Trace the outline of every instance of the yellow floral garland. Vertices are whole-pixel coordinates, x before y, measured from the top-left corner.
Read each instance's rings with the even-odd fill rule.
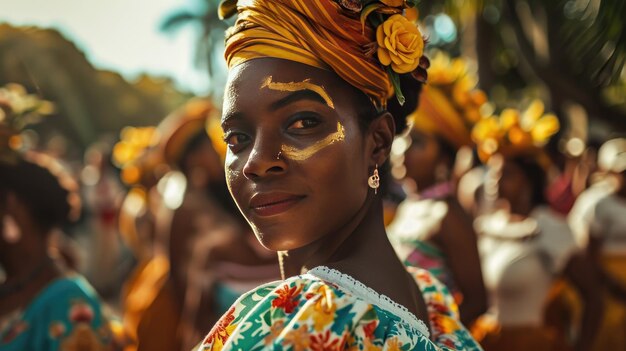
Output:
[[[545,105],[539,100],[535,100],[523,111],[509,108],[502,111],[499,116],[495,115],[481,119],[475,126],[472,132],[472,138],[476,142],[479,157],[485,162],[494,154],[499,153],[506,157],[513,157],[521,155],[537,156],[553,135],[559,131],[560,125],[558,118],[553,113],[545,113]]]

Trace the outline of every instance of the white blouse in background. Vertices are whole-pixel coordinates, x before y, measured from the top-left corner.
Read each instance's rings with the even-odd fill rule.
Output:
[[[587,247],[590,237],[595,237],[603,241],[603,250],[605,254],[614,255],[626,255],[626,199],[622,198],[615,194],[618,188],[618,184],[616,180],[612,178],[608,178],[593,185],[582,193],[578,198],[568,217],[568,222],[570,225],[577,243],[582,247]]]
[[[508,212],[501,211],[479,217],[475,224],[479,239],[478,243],[485,285],[489,293],[490,303],[489,314],[502,326],[542,326],[543,320],[544,306],[550,290],[557,276],[562,273],[570,258],[578,249],[565,219],[548,207],[540,206],[534,210],[525,221],[511,222]]]

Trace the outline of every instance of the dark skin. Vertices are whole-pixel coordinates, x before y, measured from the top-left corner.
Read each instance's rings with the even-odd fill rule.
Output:
[[[4,296],[0,296],[0,319],[17,309],[25,307],[39,292],[55,279],[61,276],[61,272],[53,263],[49,256],[47,243],[48,231],[37,226],[35,220],[26,206],[14,193],[8,192],[0,201],[0,220],[7,215],[12,217],[19,228],[21,235],[19,241],[12,243],[6,241],[3,231],[4,227],[0,221],[0,262],[6,274],[6,280],[0,286],[8,288],[18,285],[20,288]]]
[[[598,288],[601,284],[593,259],[590,254],[582,253],[571,257],[567,264],[563,274],[575,287],[583,299],[584,309],[581,323],[574,346],[574,350],[579,351],[591,350],[602,319],[603,304],[601,292]],[[498,186],[500,197],[509,203],[511,212],[515,219],[523,220],[528,217],[534,208],[541,204],[533,203],[530,191],[535,185],[524,172],[518,164],[509,160],[505,160],[502,167],[502,175]]]
[[[440,230],[432,237],[432,243],[442,251],[445,256],[448,267],[458,288],[463,295],[463,299],[459,307],[462,323],[469,325],[487,310],[487,294],[484,286],[477,245],[477,237],[473,229],[472,220],[462,208],[455,196],[450,196],[443,200],[448,204],[448,212],[442,221]],[[411,134],[412,144],[405,154],[405,166],[407,170],[407,177],[416,183],[418,189],[427,189],[437,183],[437,176],[434,171],[439,167],[445,167],[450,175],[453,161],[451,156],[446,154],[435,137],[413,130]],[[463,251],[463,255],[456,254]]]
[[[272,251],[289,251],[285,269],[290,275],[321,265],[336,269],[355,278],[380,293],[403,305],[422,320],[429,320],[425,304],[417,286],[397,257],[385,234],[381,197],[368,187],[367,180],[377,165],[382,165],[389,155],[395,128],[392,116],[388,113],[381,113],[364,129],[360,124],[358,109],[363,100],[357,91],[333,73],[294,62],[264,57],[238,65],[230,71],[225,95],[222,124],[229,147],[225,165],[229,189],[242,213],[249,222],[261,244]],[[262,215],[254,208],[254,194],[289,196],[297,200],[287,209],[274,215]],[[285,91],[261,87],[269,76],[276,83],[302,82],[309,78],[311,83],[322,86],[333,102],[334,108],[318,94]],[[277,157],[283,146],[304,150],[315,145],[336,131],[338,122],[344,127],[345,136],[343,140],[327,145],[303,160],[295,160],[287,156]]]
[[[248,239],[253,237],[239,216],[233,216],[206,193],[211,183],[225,184],[224,170],[219,156],[212,146],[210,141],[207,137],[201,144],[183,156],[183,172],[190,181],[183,203],[175,212],[172,219],[169,237],[171,278],[180,302],[184,307],[182,317],[186,323],[192,324],[195,328],[185,328],[183,349],[190,349],[201,336],[197,332],[209,330],[219,316],[213,309],[214,305],[213,290],[209,288],[201,289],[189,276],[200,273],[205,275],[213,269],[211,267],[221,262],[232,262],[244,265],[253,266],[275,262],[275,257],[259,257],[258,253],[252,248]],[[211,213],[211,216],[205,216],[202,224],[198,223],[198,219],[202,217],[203,213]],[[221,219],[216,222],[206,222],[210,219],[216,221],[216,216]],[[276,277],[268,277],[269,281]]]
[[[529,191],[533,185],[530,179],[527,178],[520,166],[515,163],[508,160],[505,160],[500,171],[500,178],[498,184],[498,193],[500,197],[506,200],[510,207],[511,213],[520,217],[528,217],[537,204],[533,203],[531,192]]]
[[[453,161],[451,157],[443,152],[437,140],[433,135],[429,135],[413,129],[410,134],[411,138],[411,145],[405,153],[405,165],[407,173],[406,176],[409,179],[414,181],[419,190],[424,190],[438,183],[436,172],[437,168],[445,167],[449,171],[452,167]]]

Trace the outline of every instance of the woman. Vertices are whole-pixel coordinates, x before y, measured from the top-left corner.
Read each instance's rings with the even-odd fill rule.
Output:
[[[263,249],[257,250],[258,244],[240,216],[226,185],[223,164],[223,157],[226,148],[217,119],[218,110],[207,100],[192,100],[180,111],[167,118],[159,128],[163,137],[161,145],[165,161],[172,171],[165,175],[160,186],[166,205],[172,212],[165,216],[168,220],[163,226],[167,232],[170,272],[166,287],[170,288],[181,309],[178,335],[182,340],[181,350],[190,350],[206,330],[211,327],[239,296],[251,288],[278,278],[278,268],[273,257]],[[172,195],[167,189],[177,190],[180,197]],[[155,350],[160,346],[155,344],[145,350]],[[168,199],[179,199],[170,205]]]
[[[112,346],[112,337],[109,325],[103,314],[101,303],[95,291],[84,278],[75,273],[65,272],[50,253],[47,244],[51,233],[67,220],[72,208],[68,200],[69,191],[60,185],[60,179],[50,170],[60,166],[44,155],[30,154],[22,157],[14,163],[0,162],[0,217],[2,221],[0,232],[0,264],[7,275],[0,287],[0,350],[109,350]]]
[[[600,149],[598,155],[598,165],[603,177],[580,195],[568,217],[568,221],[574,233],[578,243],[586,250],[594,261],[597,271],[603,282],[603,294],[605,305],[605,314],[601,324],[599,335],[593,349],[598,350],[621,350],[626,349],[626,335],[623,331],[626,326],[626,249],[625,241],[626,235],[626,168],[626,138],[617,138],[607,141]]]
[[[445,288],[425,271],[416,268],[407,270],[397,257],[385,233],[379,180],[388,176],[383,170],[396,130],[402,130],[407,112],[414,109],[416,101],[406,101],[403,109],[397,100],[416,96],[421,84],[407,73],[411,73],[423,81],[426,72],[419,66],[424,42],[416,26],[401,15],[404,2],[387,1],[372,3],[370,9],[362,9],[360,1],[283,1],[262,1],[224,2],[220,14],[227,17],[238,11],[240,16],[226,39],[226,58],[230,68],[224,103],[222,123],[228,147],[226,158],[226,177],[231,194],[259,240],[268,249],[286,253],[283,272],[291,278],[261,286],[242,296],[219,321],[200,346],[199,350],[293,350],[362,349],[433,350],[480,349],[458,320],[456,306]]]
[[[486,292],[483,283],[475,234],[472,228],[472,219],[460,205],[456,195],[456,180],[454,176],[454,165],[465,160],[457,160],[457,152],[463,147],[471,146],[471,127],[480,117],[479,109],[486,102],[485,93],[474,87],[478,79],[469,70],[465,61],[460,58],[452,60],[440,52],[432,62],[429,71],[429,83],[422,92],[418,110],[410,116],[412,128],[406,137],[397,140],[395,145],[404,146],[400,151],[396,146],[393,151],[397,156],[396,168],[403,167],[406,178],[404,182],[409,197],[398,207],[395,219],[386,229],[401,259],[408,265],[427,269],[446,285],[454,295],[460,308],[461,320],[467,325],[485,312],[487,305]],[[464,255],[457,255],[460,250]]]
[[[594,340],[601,314],[601,302],[597,289],[598,283],[588,260],[579,252],[565,219],[547,205],[545,196],[546,180],[546,171],[549,166],[549,159],[542,148],[548,138],[558,130],[558,121],[554,115],[543,115],[544,108],[541,102],[535,101],[524,114],[510,109],[503,111],[500,117],[491,117],[480,122],[474,129],[474,135],[481,158],[489,164],[491,175],[497,179],[497,191],[500,210],[479,217],[475,224],[479,236],[479,247],[482,259],[483,276],[490,296],[491,306],[488,314],[477,323],[476,333],[483,333],[482,345],[487,350],[567,350],[572,346],[561,332],[547,324],[545,318],[545,307],[549,301],[552,288],[559,277],[564,276],[573,284],[584,299],[584,310],[582,324],[575,334],[574,350],[589,350]]]
[[[8,351],[16,350],[110,350],[113,346],[111,330],[103,315],[100,301],[94,290],[84,278],[77,274],[64,271],[49,250],[49,240],[53,232],[71,219],[76,219],[80,201],[76,191],[76,184],[55,160],[47,156],[31,152],[23,153],[15,150],[22,144],[18,129],[29,123],[30,118],[47,113],[49,103],[27,94],[21,86],[13,85],[0,89],[0,113],[3,117],[0,121],[0,265],[5,274],[5,279],[0,284],[0,349]]]
[[[226,147],[221,139],[215,140],[207,135],[207,125],[216,110],[208,100],[192,100],[166,118],[154,133],[160,137],[154,151],[162,164],[156,167],[165,170],[150,190],[153,232],[152,254],[145,264],[141,264],[127,286],[126,303],[126,326],[136,334],[137,350],[187,350],[194,345],[188,339],[197,338],[223,314],[242,292],[241,286],[253,287],[278,277],[278,269],[274,263],[259,270],[254,266],[267,262],[250,247],[243,221],[232,215],[237,211],[225,183],[221,152]],[[223,273],[223,262],[248,264],[235,270],[235,278],[240,278],[240,271],[254,271],[245,279],[233,279],[229,281],[216,273]]]

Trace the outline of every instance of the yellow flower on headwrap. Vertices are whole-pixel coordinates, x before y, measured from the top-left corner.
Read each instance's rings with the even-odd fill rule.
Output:
[[[284,59],[335,72],[339,77],[363,92],[380,108],[384,108],[389,98],[395,93],[401,104],[405,101],[400,88],[398,73],[408,73],[419,67],[424,42],[416,26],[401,15],[405,8],[415,6],[416,0],[392,0],[370,1],[365,8],[362,0],[273,0],[224,0],[219,11],[220,16],[227,17],[238,11],[237,23],[227,32],[225,54],[228,66],[232,67],[255,58],[268,57]],[[382,27],[381,49],[377,56],[377,30]],[[389,17],[394,19],[385,25],[384,20]]]
[[[419,108],[408,117],[414,129],[429,135],[437,135],[455,147],[468,146],[472,145],[471,131],[474,124],[482,117],[481,109],[487,101],[487,95],[481,90],[477,88],[478,78],[475,71],[465,58],[451,58],[442,52],[438,52],[432,61],[428,72],[429,84],[424,87],[420,96]]]
[[[387,19],[384,23],[377,28],[376,35],[378,46],[377,54],[380,61],[384,66],[391,66],[394,71],[401,74],[411,72],[417,68],[420,59],[423,54],[424,45],[424,41],[420,32],[417,26],[402,15],[396,14]]]
[[[539,100],[534,100],[523,113],[515,109],[504,109],[499,116],[492,116],[484,118],[477,123],[472,132],[472,138],[476,142],[479,156],[483,161],[487,161],[492,155],[499,153],[506,157],[513,157],[522,155],[533,156],[540,156],[542,149],[548,142],[550,138],[559,131],[560,126],[558,118],[553,114],[544,114],[545,110],[544,104]]]

